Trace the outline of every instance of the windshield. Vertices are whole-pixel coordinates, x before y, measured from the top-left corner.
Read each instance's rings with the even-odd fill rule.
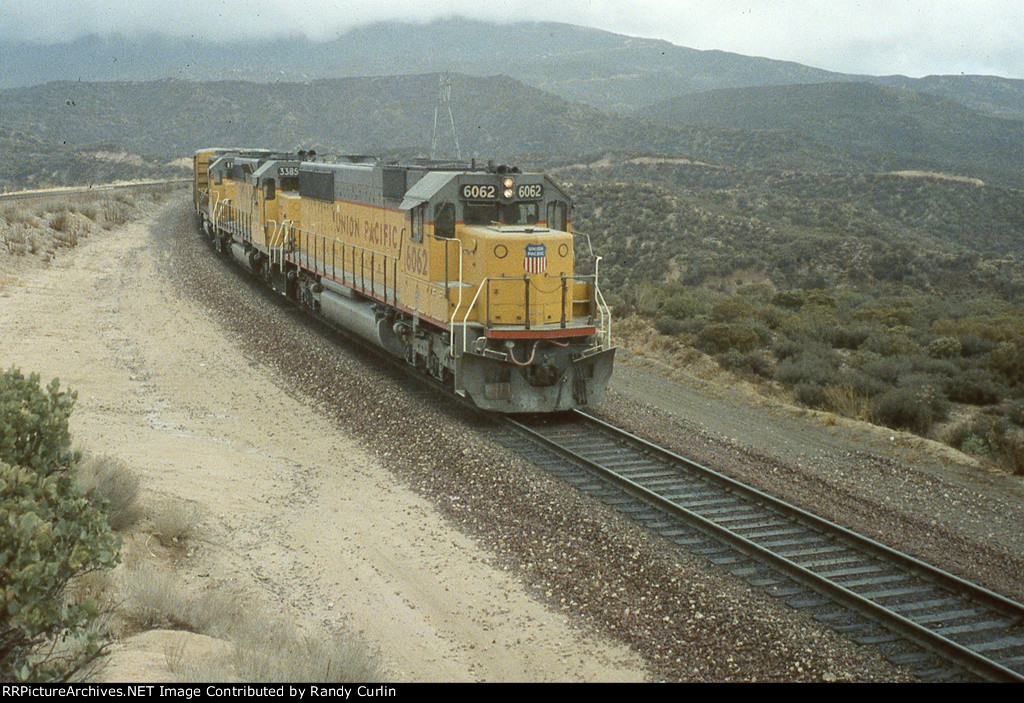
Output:
[[[539,207],[537,203],[515,203],[507,205],[499,205],[495,203],[464,203],[463,208],[463,221],[468,225],[488,225],[498,222],[509,225],[532,225],[537,224],[539,217]]]

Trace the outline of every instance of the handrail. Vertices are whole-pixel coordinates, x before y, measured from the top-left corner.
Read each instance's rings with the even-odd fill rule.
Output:
[[[454,241],[458,243],[459,262],[458,285],[458,301],[456,307],[453,309],[449,323],[449,333],[450,337],[449,348],[449,356],[454,359],[455,353],[454,333],[455,327],[455,319],[458,312],[462,305],[463,291],[462,293],[463,285],[462,281],[463,275],[463,248],[461,240],[456,237],[447,238],[443,237],[436,237],[437,239],[445,242],[445,250],[447,254],[449,243]],[[446,300],[450,285],[447,268],[447,256],[446,259],[445,281],[446,287]],[[463,332],[464,352],[465,350],[465,326]],[[469,309],[472,310],[472,304]]]
[[[463,352],[468,351],[467,342],[467,337],[465,330],[468,323],[468,318],[475,306],[481,292],[485,285],[489,285],[490,277],[485,277],[481,282],[474,297],[467,310],[462,322],[463,328]],[[454,334],[454,321],[451,327],[452,336]],[[453,321],[454,319],[454,312],[453,314]]]

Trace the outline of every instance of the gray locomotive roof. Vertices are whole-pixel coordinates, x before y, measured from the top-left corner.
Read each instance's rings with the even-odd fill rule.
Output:
[[[434,171],[426,174],[405,193],[400,209],[408,210],[427,201],[456,177],[459,173],[455,172]]]

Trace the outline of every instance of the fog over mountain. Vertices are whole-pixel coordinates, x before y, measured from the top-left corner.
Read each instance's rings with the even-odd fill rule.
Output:
[[[379,75],[401,75],[449,71],[480,76],[505,75],[555,95],[609,110],[627,111],[686,94],[720,89],[855,81],[889,85],[954,99],[969,107],[1004,117],[1024,117],[1024,81],[984,76],[941,76],[918,79],[896,76],[883,77],[835,73],[795,63],[711,50],[691,49],[660,40],[644,39],[574,25],[544,22],[501,24],[451,18],[428,23],[388,22],[356,27],[330,41],[314,41],[299,37],[222,42],[157,35],[133,38],[121,35],[81,37],[70,43],[29,44],[0,41],[0,89],[31,85],[57,80],[107,81],[118,80],[140,81],[167,78],[198,80],[238,79],[268,82]]]

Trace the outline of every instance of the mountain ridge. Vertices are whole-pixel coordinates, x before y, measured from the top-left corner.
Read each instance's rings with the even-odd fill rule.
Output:
[[[676,45],[664,40],[636,37],[563,23],[533,22],[498,24],[460,18],[450,18],[427,23],[382,22],[354,27],[332,39],[318,42],[293,36],[221,43],[153,35],[132,39],[121,35],[81,37],[72,42],[47,44],[0,40],[0,89],[36,85],[55,80],[151,80],[170,77],[201,80],[229,77],[265,82],[451,71],[480,76],[503,74],[569,100],[588,103],[605,110],[629,111],[676,96],[715,89],[827,82],[866,82],[889,84],[948,97],[985,112],[1024,117],[1024,81],[988,76],[936,76],[920,78],[839,73],[784,60],[748,56],[714,49],[700,50]]]

